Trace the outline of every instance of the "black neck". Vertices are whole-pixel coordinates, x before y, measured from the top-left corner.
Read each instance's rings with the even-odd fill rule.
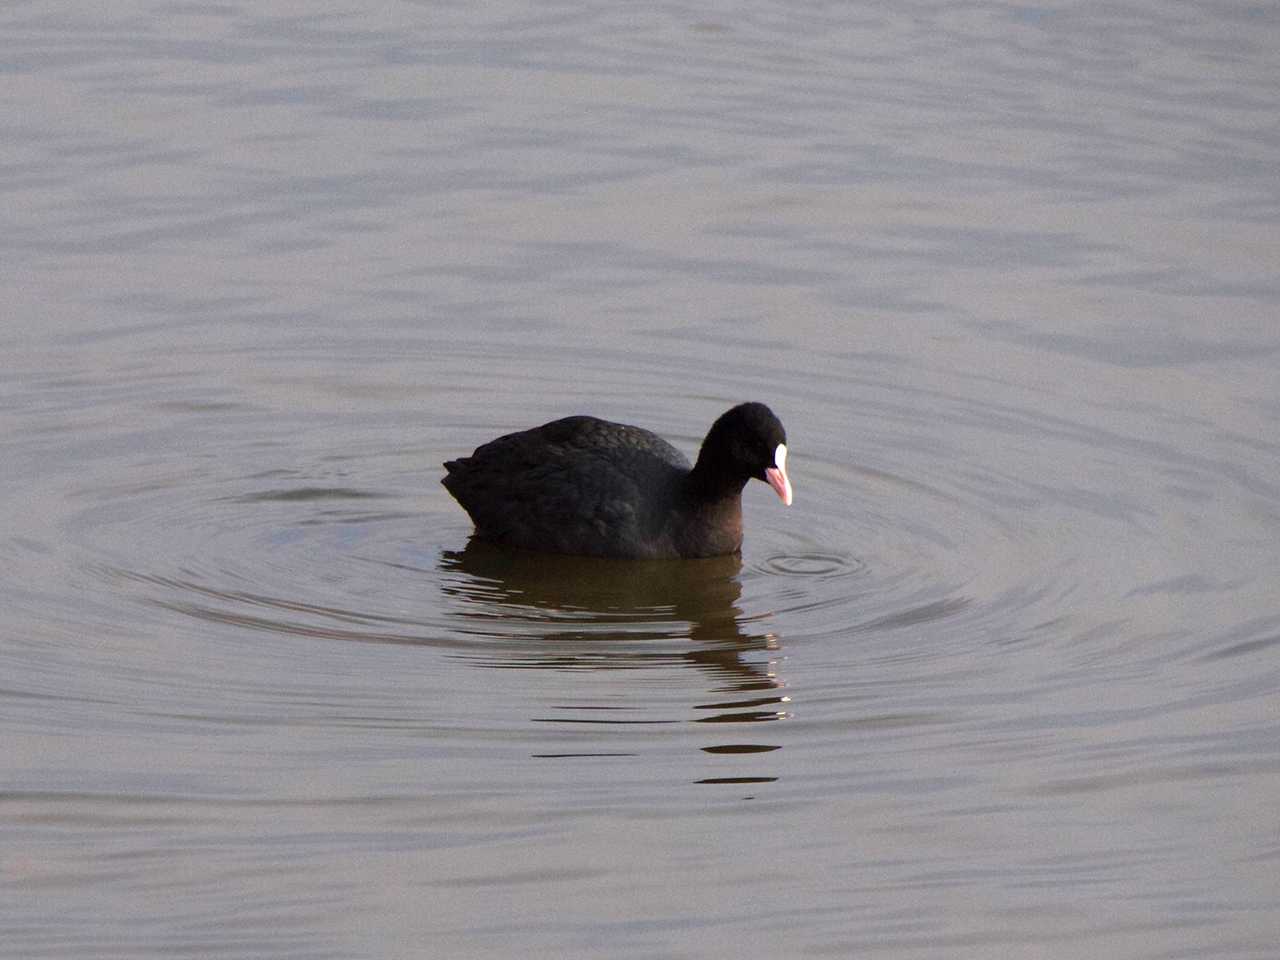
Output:
[[[686,480],[686,488],[693,499],[703,502],[715,502],[731,498],[739,498],[749,478],[736,474],[729,473],[711,466],[709,457],[705,456],[705,448]]]

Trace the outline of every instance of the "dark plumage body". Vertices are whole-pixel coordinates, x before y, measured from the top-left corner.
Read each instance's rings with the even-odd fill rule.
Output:
[[[473,518],[477,537],[500,544],[555,553],[632,558],[704,557],[738,552],[742,541],[741,491],[749,478],[767,480],[788,504],[791,490],[785,474],[785,433],[778,419],[763,404],[744,404],[730,410],[712,426],[694,467],[677,449],[650,431],[588,416],[570,417],[489,441],[468,457],[446,462],[443,484]]]

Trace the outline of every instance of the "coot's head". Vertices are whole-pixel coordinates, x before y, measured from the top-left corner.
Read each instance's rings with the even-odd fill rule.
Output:
[[[695,471],[706,476],[714,475],[743,483],[748,479],[759,479],[769,484],[786,506],[792,503],[792,490],[786,467],[787,448],[785,430],[776,415],[763,403],[749,402],[734,407],[717,419],[709,431],[700,451]]]

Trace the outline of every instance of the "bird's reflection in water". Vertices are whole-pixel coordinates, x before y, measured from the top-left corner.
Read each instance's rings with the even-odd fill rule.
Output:
[[[443,553],[444,591],[461,603],[454,613],[469,622],[460,629],[492,640],[468,658],[489,667],[566,670],[625,670],[679,663],[696,669],[712,681],[705,698],[692,705],[698,722],[711,724],[777,720],[785,716],[788,699],[779,692],[783,684],[770,667],[778,644],[774,635],[753,629],[739,607],[741,559],[737,556],[677,561],[619,561],[513,551],[472,539],[464,550]],[[775,748],[769,745],[731,743],[704,748],[713,753],[764,752]],[[588,722],[628,722],[596,719]]]

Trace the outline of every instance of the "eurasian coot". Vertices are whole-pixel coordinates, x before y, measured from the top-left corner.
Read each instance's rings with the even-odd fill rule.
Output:
[[[767,482],[787,506],[793,496],[786,468],[787,447],[784,428],[772,411],[762,403],[745,403],[728,410],[711,426],[692,469],[685,455],[650,431],[589,416],[573,416],[495,439],[477,448],[471,456],[445,462],[444,485],[471,517],[478,537],[495,543],[545,552],[640,559],[716,556],[738,552],[742,541],[741,492],[752,477]]]

